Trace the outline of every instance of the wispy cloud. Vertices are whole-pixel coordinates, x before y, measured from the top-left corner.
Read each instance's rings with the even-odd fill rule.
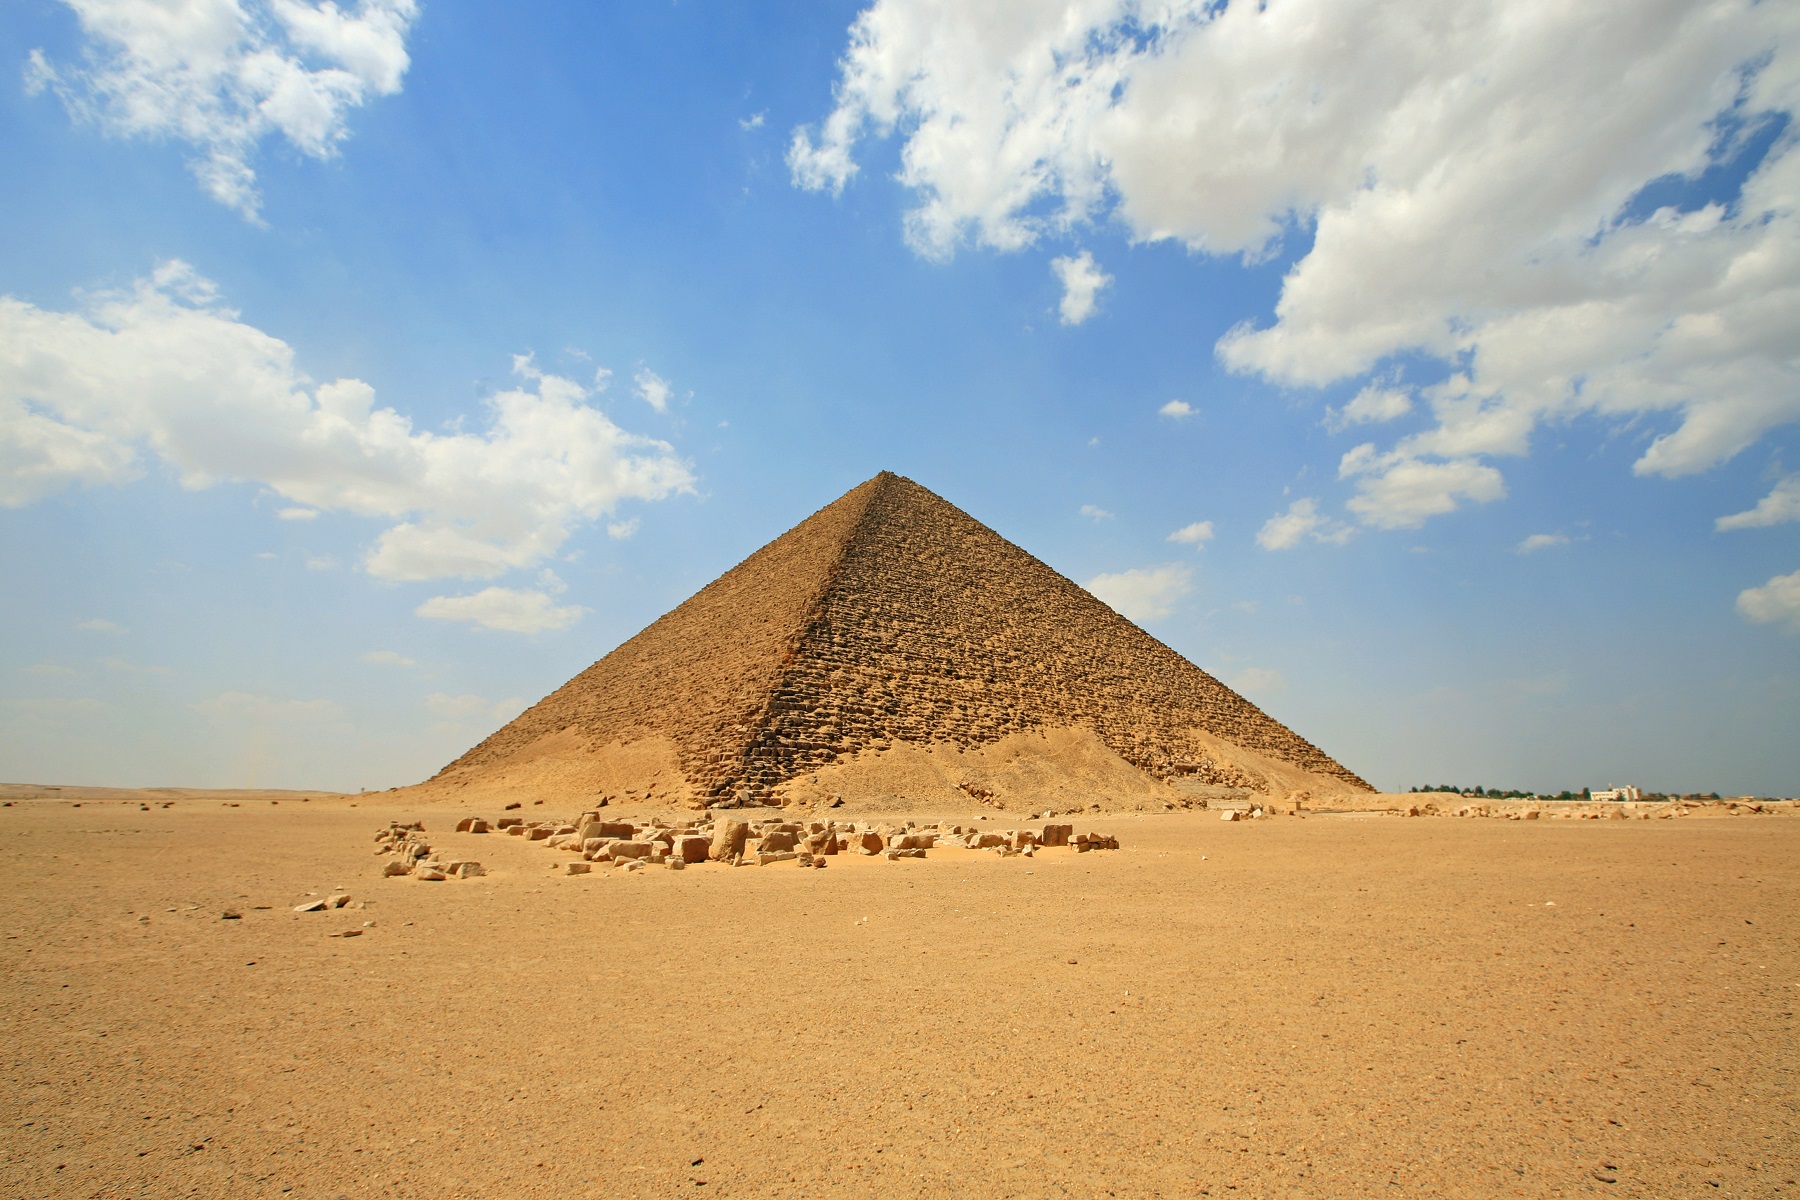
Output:
[[[193,708],[204,715],[218,719],[289,723],[303,723],[334,720],[343,716],[343,709],[334,702],[321,699],[310,700],[280,699],[238,691],[229,691],[195,704]]]
[[[1174,419],[1183,419],[1194,415],[1198,410],[1183,400],[1177,399],[1171,399],[1158,409],[1160,415]]]
[[[1326,427],[1336,433],[1353,425],[1389,422],[1395,420],[1412,410],[1412,399],[1404,389],[1369,384],[1340,409],[1328,409],[1325,421]]]
[[[364,653],[361,657],[362,661],[373,664],[391,666],[403,668],[410,668],[417,665],[416,661],[391,650],[375,650]]]
[[[1138,622],[1156,620],[1169,616],[1176,603],[1192,591],[1192,569],[1179,563],[1150,568],[1141,568],[1097,575],[1083,584],[1084,588],[1128,619]]]
[[[1568,536],[1558,533],[1536,533],[1528,536],[1519,542],[1514,551],[1520,555],[1527,555],[1544,550],[1568,545],[1571,540]]]
[[[496,702],[490,702],[475,694],[450,695],[443,693],[432,693],[426,697],[426,706],[433,714],[455,720],[478,718],[493,720],[507,720],[521,712],[524,707],[523,701],[517,698],[510,698]]]
[[[261,143],[275,136],[303,154],[323,160],[332,156],[348,131],[348,114],[371,97],[399,93],[410,60],[404,43],[418,10],[415,0],[362,0],[354,6],[296,0],[218,0],[174,5],[136,0],[68,0],[87,40],[83,66],[54,66],[39,49],[31,52],[26,78],[30,92],[55,91],[73,115],[119,137],[180,140],[200,152],[189,165],[209,195],[254,221],[261,203],[252,162]]]
[[[1172,543],[1188,545],[1201,548],[1214,537],[1214,527],[1212,521],[1198,521],[1185,526],[1171,533],[1166,540]]]
[[[1319,513],[1316,499],[1308,497],[1293,501],[1286,512],[1271,517],[1259,530],[1256,536],[1257,544],[1268,550],[1290,549],[1305,540],[1341,545],[1354,535],[1353,528]]]
[[[1091,252],[1084,251],[1073,257],[1059,257],[1052,260],[1051,265],[1063,288],[1059,309],[1060,322],[1065,325],[1078,325],[1088,319],[1096,309],[1099,292],[1114,280],[1096,265]]]
[[[1789,475],[1780,480],[1751,510],[1716,519],[1716,530],[1727,531],[1770,526],[1800,520],[1800,475]]]
[[[1284,677],[1276,670],[1257,667],[1247,667],[1233,674],[1227,682],[1236,690],[1242,693],[1253,696],[1257,695],[1268,696],[1277,694],[1285,689],[1286,683]]]
[[[1114,518],[1116,514],[1108,510],[1092,504],[1083,504],[1079,510],[1079,515],[1092,520],[1096,523]]]
[[[122,635],[128,632],[125,627],[111,620],[100,618],[79,621],[75,627],[80,631],[115,635]]]
[[[635,394],[658,412],[665,412],[673,390],[669,382],[647,367],[642,367],[634,374]]]
[[[578,606],[557,606],[546,592],[495,587],[489,587],[471,595],[435,597],[426,601],[415,610],[419,616],[431,619],[466,622],[479,627],[501,631],[530,634],[561,631],[575,624],[588,610]]]

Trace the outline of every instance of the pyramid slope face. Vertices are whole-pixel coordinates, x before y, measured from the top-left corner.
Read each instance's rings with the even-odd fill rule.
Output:
[[[653,735],[672,740],[682,772],[695,784],[728,774],[761,720],[784,665],[793,655],[795,635],[805,624],[878,482],[871,479],[759,550],[442,770],[433,782],[475,779],[499,771],[546,740],[572,730],[585,748],[596,749]]]
[[[1208,749],[1209,736],[1362,790],[1367,783],[1043,563],[917,484],[883,472],[762,549],[441,772],[438,779],[475,778],[499,770],[533,745],[572,732],[591,750],[644,737],[669,738],[695,800],[761,800],[786,781],[866,750],[879,751],[896,742],[980,748],[1015,733],[1074,727],[1090,728],[1119,756],[1157,779],[1183,775],[1207,783],[1260,786]]]
[[[1365,782],[1083,589],[923,487],[890,475],[872,497],[771,701],[769,714],[746,751],[745,780],[756,794],[845,753],[898,741],[982,746],[1019,731],[1077,726],[1092,728],[1122,758],[1159,779],[1181,774],[1211,783],[1256,785],[1213,756],[1195,730],[1363,790]]]

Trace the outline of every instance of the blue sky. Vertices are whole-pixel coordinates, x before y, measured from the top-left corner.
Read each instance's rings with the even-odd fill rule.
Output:
[[[25,0],[1,19],[0,147],[0,562],[0,779],[96,783],[380,787],[419,780],[782,530],[882,468],[919,480],[1098,594],[1383,788],[1442,782],[1795,793],[1800,787],[1800,288],[1799,17],[1774,4],[1429,5],[1036,3],[791,6],[635,2],[508,9],[438,0],[316,5],[296,0]]]

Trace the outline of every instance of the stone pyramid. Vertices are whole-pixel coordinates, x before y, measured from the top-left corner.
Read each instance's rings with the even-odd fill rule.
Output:
[[[925,488],[886,471],[842,496],[755,553],[446,767],[423,787],[470,796],[541,792],[571,799],[610,792],[686,804],[779,803],[785,786],[817,773],[909,746],[961,753],[1067,730],[1154,781],[1280,790],[1298,780],[1341,792],[1371,790],[1360,778],[1057,572]]]

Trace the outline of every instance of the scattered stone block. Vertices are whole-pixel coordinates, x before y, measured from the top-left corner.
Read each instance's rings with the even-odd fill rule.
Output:
[[[411,873],[412,868],[409,863],[401,861],[393,861],[385,865],[382,873],[384,877],[404,876]]]
[[[1039,844],[1046,847],[1056,847],[1067,846],[1073,833],[1073,826],[1068,824],[1045,824],[1039,838]]]
[[[591,864],[585,861],[569,861],[564,864],[564,873],[571,876],[591,873]]]
[[[709,852],[712,859],[718,861],[728,861],[741,855],[749,832],[748,826],[742,819],[727,817],[719,820],[715,825]]]
[[[326,900],[313,900],[294,906],[294,911],[299,913],[322,912],[327,910],[328,906]]]

